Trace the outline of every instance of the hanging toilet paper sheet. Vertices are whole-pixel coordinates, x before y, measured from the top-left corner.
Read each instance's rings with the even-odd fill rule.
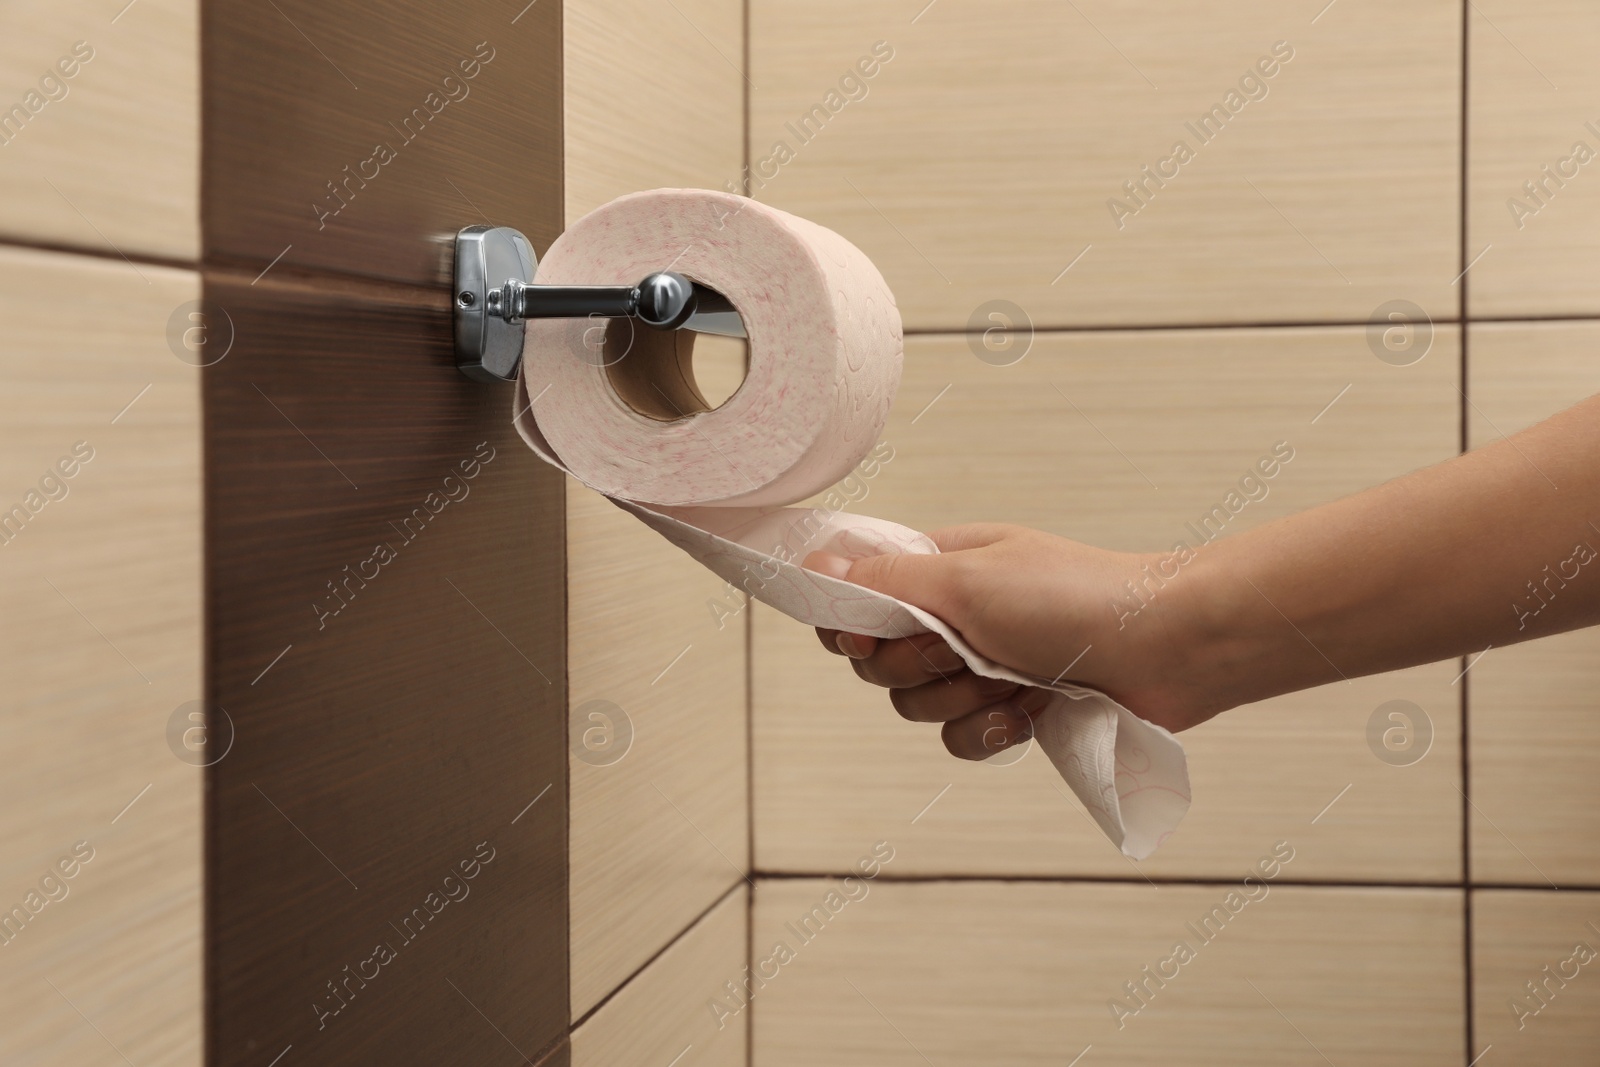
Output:
[[[540,285],[630,285],[653,271],[674,270],[728,297],[744,321],[750,347],[746,380],[722,406],[708,411],[694,391],[686,357],[691,336],[649,330],[630,321],[528,320],[514,408],[517,431],[537,454],[631,513],[738,589],[804,623],[889,639],[936,631],[981,675],[1051,689],[1055,698],[1035,719],[1035,739],[1107,836],[1130,858],[1145,859],[1175,829],[1190,805],[1186,760],[1179,741],[1095,690],[1023,676],[978,654],[954,629],[917,606],[802,568],[804,556],[819,549],[852,558],[887,552],[937,552],[927,536],[892,522],[809,507],[789,507],[844,479],[878,441],[899,383],[902,359],[902,327],[892,294],[867,256],[831,230],[746,198],[705,190],[660,190],[621,197],[577,221],[552,245],[536,271]]]

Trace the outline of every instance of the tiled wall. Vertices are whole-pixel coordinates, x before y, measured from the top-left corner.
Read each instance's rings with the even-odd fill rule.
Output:
[[[197,4],[180,0],[146,0],[119,14],[120,4],[73,2],[8,4],[0,43],[0,278],[0,594],[3,598],[0,820],[0,1060],[10,1064],[199,1064],[201,1053],[201,771],[167,744],[168,721],[201,699],[201,430],[198,370],[174,356],[172,315],[199,297]]]
[[[895,454],[853,509],[923,528],[977,520],[1015,521],[1111,548],[1163,548],[1278,441],[1295,457],[1233,524],[1243,530],[1497,439],[1600,389],[1591,296],[1600,278],[1600,189],[1562,159],[1600,146],[1587,54],[1600,40],[1600,14],[1579,3],[1340,0],[1327,4],[906,1],[880,5],[750,0],[750,162],[757,197],[840,230],[874,258],[896,293],[908,332],[905,379],[885,436]],[[932,728],[906,723],[800,625],[757,606],[751,650],[755,899],[751,961],[769,975],[752,1002],[752,1063],[1560,1063],[1585,1063],[1600,1035],[1587,969],[1572,979],[1574,945],[1600,946],[1592,636],[1577,634],[1451,662],[1329,686],[1238,710],[1186,734],[1196,800],[1184,825],[1149,862],[1134,865],[1109,846],[1037,751],[998,766],[950,760]],[[1293,850],[1269,896],[1246,904],[1219,935],[1199,940],[1187,930],[1276,847]],[[1432,733],[1427,747],[1398,758],[1370,740],[1379,706],[1397,699]],[[860,898],[824,898],[878,842],[894,856]],[[1390,300],[1410,304],[1398,354],[1368,324]],[[1165,984],[1144,978],[1182,940],[1196,951]],[[1534,201],[1520,186],[1548,163],[1568,176]],[[1533,999],[1526,985],[1547,965],[1568,976]]]
[[[981,518],[1022,522],[1109,547],[1157,548],[1278,440],[1297,454],[1240,530],[1497,438],[1594,391],[1600,196],[1573,162],[1575,141],[1600,150],[1588,89],[1600,18],[1575,1],[1342,0],[1292,11],[1261,0],[1136,4],[896,0],[895,4],[570,0],[565,6],[565,217],[637,188],[748,184],[759,198],[834,227],[874,257],[897,294],[909,335],[902,395],[885,436],[896,452],[859,508],[922,528]],[[1571,978],[1575,942],[1600,946],[1592,639],[1584,633],[1370,679],[1265,702],[1188,733],[1197,801],[1184,827],[1151,862],[1134,867],[1106,844],[1035,752],[1008,766],[958,764],[790,621],[758,607],[721,629],[704,605],[720,583],[592,493],[568,486],[571,1056],[580,1063],[1245,1062],[1579,1064],[1600,1035],[1587,967]],[[0,298],[7,508],[81,439],[95,455],[0,548],[8,608],[6,751],[72,753],[5,774],[1,905],[18,904],[79,840],[95,854],[0,950],[8,1062],[197,1064],[200,1053],[200,777],[168,750],[161,729],[176,708],[200,697],[200,411],[195,371],[171,351],[169,315],[200,292],[198,16],[192,3],[14,4],[0,48],[0,104],[25,108],[0,145]],[[1281,841],[1294,851],[1270,897],[1250,903],[1132,1015],[1110,1009],[1233,884]],[[444,202],[444,182],[499,216],[512,183],[457,167],[454,145],[376,214]],[[1412,301],[1432,322],[1426,357],[1403,367],[1376,358],[1366,322],[1388,300]],[[1433,727],[1427,755],[1405,766],[1378,757],[1367,739],[1372,713],[1388,700],[1412,701]],[[696,374],[723,393],[740,377],[738,348],[705,346]],[[890,856],[865,897],[830,898],[840,878],[873,850]],[[1003,351],[982,344],[989,300],[1018,304]],[[783,942],[791,950],[748,1005],[736,990]],[[269,228],[238,232],[219,257],[243,266]],[[1243,105],[1203,137],[1191,129],[1235,88]],[[355,232],[314,258],[304,265],[349,269]],[[396,258],[382,269],[429,284],[427,263]]]

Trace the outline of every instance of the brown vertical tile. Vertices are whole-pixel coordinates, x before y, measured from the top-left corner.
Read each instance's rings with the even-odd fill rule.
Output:
[[[207,941],[210,1063],[264,1064],[292,1043],[296,1063],[509,1063],[535,1057],[565,1032],[567,963],[563,497],[560,477],[525,448],[510,429],[508,388],[470,383],[451,364],[446,296],[321,281],[314,288],[212,274],[205,281],[214,323],[231,322],[232,346],[205,374],[209,698],[232,720],[232,747],[211,769],[208,817]]]
[[[541,250],[561,231],[561,4],[510,0],[444,7],[415,0],[314,5],[303,0],[213,0],[204,9],[203,234],[207,262],[236,262],[253,275],[281,255],[280,267],[329,270],[429,285],[446,280],[453,234],[463,225],[487,221],[522,228]]]

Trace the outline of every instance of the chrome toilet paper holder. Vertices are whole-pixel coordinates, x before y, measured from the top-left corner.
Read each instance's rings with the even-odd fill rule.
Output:
[[[726,297],[673,271],[650,273],[635,286],[562,286],[533,284],[538,262],[529,239],[515,228],[473,225],[458,231],[455,248],[453,315],[457,367],[471,379],[488,382],[514,380],[521,357],[527,318],[633,318],[650,327],[665,330],[681,329],[739,337],[746,336],[741,318]]]

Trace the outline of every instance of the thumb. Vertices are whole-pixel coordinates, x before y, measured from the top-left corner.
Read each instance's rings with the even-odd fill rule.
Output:
[[[877,591],[929,611],[955,624],[953,613],[960,599],[960,581],[954,554],[909,553],[888,553],[851,560],[832,553],[818,551],[808,555],[802,564],[806,569]]]

